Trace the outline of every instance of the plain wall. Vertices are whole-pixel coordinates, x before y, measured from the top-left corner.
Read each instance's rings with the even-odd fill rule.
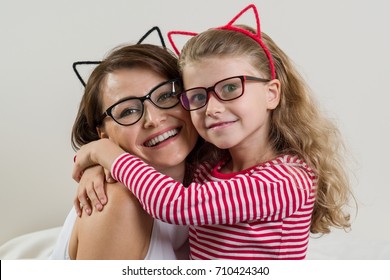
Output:
[[[298,0],[230,1],[223,0],[213,1],[154,1],[150,0],[136,1],[115,0],[109,1],[52,1],[46,0],[24,1],[0,0],[0,94],[1,113],[0,122],[0,172],[2,180],[0,190],[0,245],[17,235],[61,225],[71,207],[77,185],[71,178],[71,174],[74,152],[70,144],[70,133],[83,89],[70,67],[76,60],[100,60],[112,48],[123,43],[134,43],[152,26],[158,25],[164,33],[170,30],[183,30],[201,32],[207,28],[223,25],[249,3],[256,3],[260,13],[262,29],[271,36],[294,61],[314,91],[319,102],[328,115],[336,121],[344,135],[351,153],[350,168],[354,191],[359,204],[359,212],[353,219],[353,227],[351,233],[336,231],[333,236],[340,239],[347,238],[375,239],[390,243],[390,229],[388,203],[390,196],[390,185],[388,181],[390,130],[389,88],[388,83],[390,73],[389,2],[376,0],[370,1],[335,0],[323,1]],[[245,23],[254,24],[246,17]]]

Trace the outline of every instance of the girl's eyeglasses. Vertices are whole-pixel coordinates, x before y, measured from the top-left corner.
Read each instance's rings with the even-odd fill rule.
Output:
[[[271,80],[250,76],[242,75],[240,76],[236,76],[224,79],[215,83],[215,85],[207,88],[203,87],[197,87],[193,88],[183,91],[180,95],[180,101],[182,105],[186,110],[190,111],[197,110],[203,107],[208,103],[209,97],[210,92],[214,92],[217,98],[224,101],[228,101],[236,99],[240,97],[244,94],[245,88],[245,81],[253,81],[268,82]]]

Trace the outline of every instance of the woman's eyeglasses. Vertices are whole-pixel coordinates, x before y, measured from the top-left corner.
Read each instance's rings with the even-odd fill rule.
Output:
[[[144,104],[145,100],[148,100],[157,107],[161,109],[169,109],[175,107],[179,102],[178,96],[182,90],[182,84],[180,79],[173,79],[161,83],[156,86],[146,95],[142,97],[129,97],[119,101],[108,108],[101,116],[99,126],[107,116],[111,117],[117,123],[124,126],[129,126],[135,124],[142,118],[144,110]]]

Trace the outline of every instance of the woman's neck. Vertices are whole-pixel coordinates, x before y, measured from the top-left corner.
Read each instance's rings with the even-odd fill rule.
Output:
[[[172,178],[176,181],[182,183],[184,179],[185,173],[185,167],[186,165],[184,160],[183,162],[175,166],[164,167],[156,168],[159,172]]]

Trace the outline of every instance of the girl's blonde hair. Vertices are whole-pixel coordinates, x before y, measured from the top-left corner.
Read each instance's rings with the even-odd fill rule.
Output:
[[[314,169],[318,177],[318,186],[316,194],[316,201],[312,218],[311,227],[311,233],[329,233],[331,227],[350,229],[350,215],[344,209],[352,195],[348,178],[343,161],[343,143],[338,129],[331,121],[323,116],[314,101],[304,80],[297,71],[288,57],[274,42],[270,37],[262,32],[262,39],[272,55],[276,71],[276,76],[281,84],[281,97],[279,106],[271,112],[269,139],[277,154],[292,154],[300,156]],[[266,78],[271,78],[269,62],[263,50],[257,42],[248,36],[236,31],[210,29],[192,38],[186,43],[180,55],[179,65],[181,72],[186,65],[208,57],[223,56],[248,56],[252,58],[252,66],[260,70]],[[237,27],[256,33],[252,29],[246,26],[241,25]]]

